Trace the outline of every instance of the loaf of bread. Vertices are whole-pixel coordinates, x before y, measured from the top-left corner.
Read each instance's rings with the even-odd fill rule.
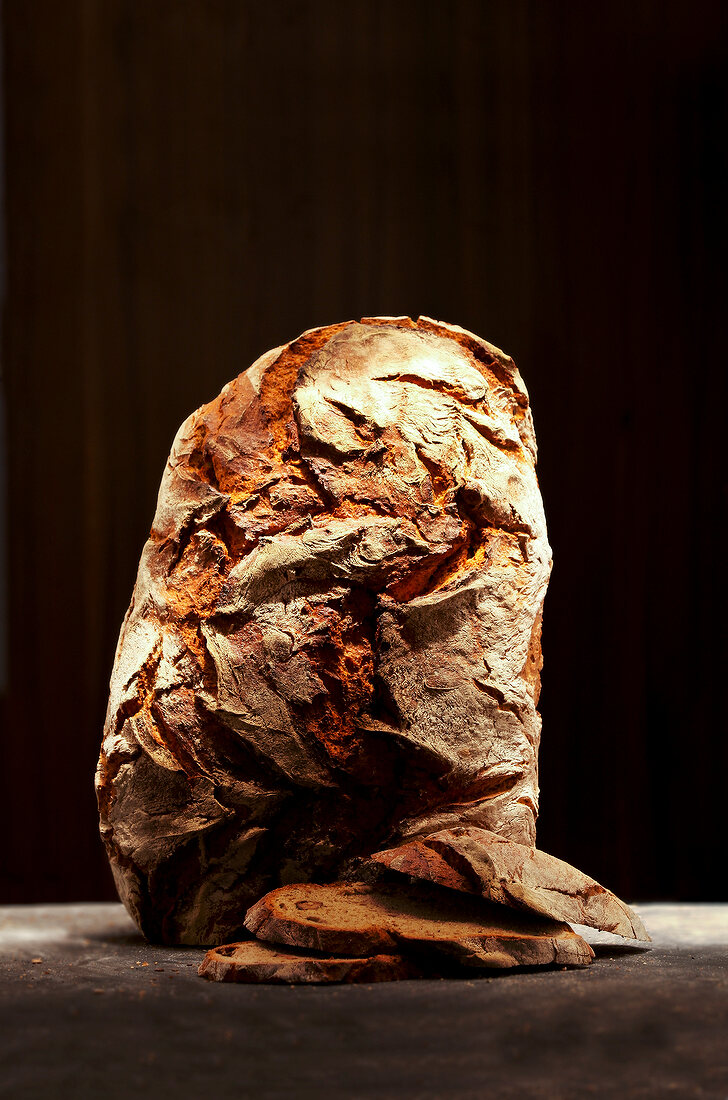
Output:
[[[535,469],[536,449],[527,393],[513,361],[498,349],[456,326],[422,318],[369,318],[313,330],[263,356],[184,422],[175,439],[160,487],[157,509],[116,653],[97,779],[101,831],[121,898],[147,938],[168,943],[226,944],[236,937],[247,909],[274,887],[302,881],[334,882],[357,860],[432,832],[468,825],[531,847],[535,842],[541,611],[550,569],[550,552]],[[448,886],[457,886],[459,870],[449,866]]]

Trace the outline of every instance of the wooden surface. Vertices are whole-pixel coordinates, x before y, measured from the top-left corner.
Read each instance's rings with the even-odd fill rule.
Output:
[[[724,706],[717,688],[725,661],[725,589],[721,577],[726,537],[723,440],[726,205],[724,4],[619,0],[605,9],[568,3],[286,0],[267,5],[208,0],[67,0],[9,0],[3,5],[7,275],[3,354],[9,416],[9,688],[2,701],[0,800],[3,818],[2,898],[18,901],[112,897],[111,882],[98,838],[92,783],[115,644],[173,432],[183,418],[262,352],[310,326],[373,313],[427,313],[469,327],[514,354],[532,394],[540,450],[540,477],[556,564],[545,610],[540,844],[626,896],[725,897],[722,793],[727,769]]]
[[[196,975],[203,949],[153,947],[143,942],[119,904],[3,907],[0,911],[0,1095],[71,1098],[79,1096],[183,1098],[209,1094],[234,1098],[402,1097],[408,1100],[480,1100],[484,1096],[569,1100],[676,1096],[683,1100],[724,1100],[728,1090],[725,1026],[728,1015],[728,905],[639,905],[638,909],[654,939],[651,947],[630,945],[608,934],[580,928],[595,948],[596,958],[587,969],[504,972],[492,977],[392,982],[358,986],[290,987],[230,985],[206,982]]]

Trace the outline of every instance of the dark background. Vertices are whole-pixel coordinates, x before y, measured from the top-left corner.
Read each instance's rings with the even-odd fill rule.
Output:
[[[6,0],[3,11],[6,269],[3,350],[7,410],[7,658],[0,765],[2,901],[111,898],[113,889],[97,834],[92,784],[115,645],[171,439],[180,421],[261,353],[312,326],[377,313],[425,313],[469,327],[514,354],[531,392],[540,449],[539,472],[556,564],[546,605],[539,843],[630,898],[725,898],[726,753],[725,436],[726,53],[724,3],[392,0],[239,0]]]

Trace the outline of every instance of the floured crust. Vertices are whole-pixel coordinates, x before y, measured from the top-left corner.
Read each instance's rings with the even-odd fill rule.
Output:
[[[574,867],[533,847],[526,846],[477,827],[455,827],[412,840],[398,847],[373,854],[372,861],[395,871],[444,886],[456,885],[459,890],[479,895],[493,902],[556,919],[594,927],[628,938],[650,941],[639,915],[611,892]]]
[[[546,965],[583,966],[589,964],[594,954],[584,940],[564,923],[525,915],[450,891],[431,886],[377,885],[336,883],[331,885],[299,884],[274,889],[251,908],[245,918],[245,928],[260,939],[301,949],[344,955],[370,956],[393,951],[415,950],[456,960],[459,965],[494,969]]]
[[[335,879],[345,862],[426,832],[467,821],[529,845],[536,835],[540,612],[550,571],[550,552],[535,471],[535,444],[527,394],[512,360],[471,333],[427,318],[371,318],[315,329],[265,355],[187,419],[177,434],[161,484],[156,514],[118,645],[97,779],[101,829],[121,898],[148,938],[173,943],[219,943],[233,939],[245,908],[274,885],[295,879]]]
[[[241,942],[214,948],[208,951],[197,972],[200,976],[212,981],[225,982],[278,984],[363,983],[410,979],[422,976],[420,968],[411,960],[399,955],[378,955],[363,958],[329,957],[308,954],[254,940],[246,940]]]

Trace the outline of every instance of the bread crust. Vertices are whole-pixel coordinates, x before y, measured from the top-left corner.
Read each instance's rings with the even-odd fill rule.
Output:
[[[440,831],[374,854],[371,861],[414,878],[450,887],[455,880],[459,889],[506,906],[556,919],[593,927],[627,938],[649,941],[650,937],[637,913],[607,889],[569,864],[534,847],[522,845],[483,829],[464,826]]]

